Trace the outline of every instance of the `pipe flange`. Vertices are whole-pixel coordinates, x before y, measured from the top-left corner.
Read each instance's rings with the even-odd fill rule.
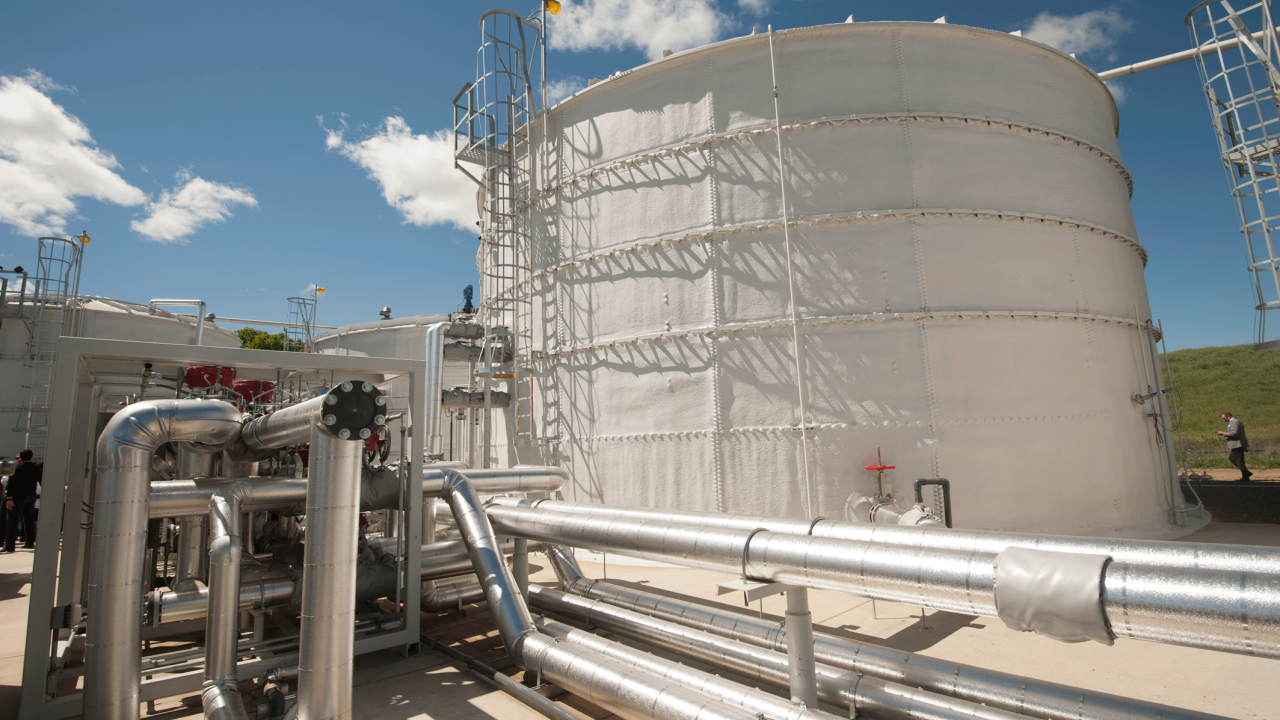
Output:
[[[353,440],[366,438],[378,431],[379,427],[385,423],[385,408],[377,403],[377,399],[382,396],[382,392],[370,383],[344,382],[337,385],[328,392],[320,413],[321,419],[319,427],[334,437]]]

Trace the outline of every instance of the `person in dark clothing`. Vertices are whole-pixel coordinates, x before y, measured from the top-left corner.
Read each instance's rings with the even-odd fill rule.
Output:
[[[12,553],[15,549],[19,520],[23,523],[24,548],[30,549],[35,547],[36,523],[34,515],[34,506],[38,485],[42,478],[42,467],[32,461],[34,453],[29,449],[24,449],[19,456],[19,460],[8,482],[5,506],[8,515],[4,551]]]
[[[1216,433],[1227,440],[1229,452],[1229,460],[1235,467],[1241,471],[1241,477],[1237,482],[1249,482],[1253,473],[1246,468],[1244,455],[1249,449],[1249,444],[1243,423],[1229,412],[1222,412],[1221,419],[1228,424],[1228,429],[1224,432],[1220,431]]]

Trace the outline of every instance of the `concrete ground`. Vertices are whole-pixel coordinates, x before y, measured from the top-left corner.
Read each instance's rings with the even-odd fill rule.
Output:
[[[1007,630],[999,620],[940,612],[810,590],[811,607],[818,630],[935,657],[1235,718],[1276,717],[1280,701],[1280,661],[1124,640],[1110,647],[1095,643],[1064,644],[1039,636]],[[356,720],[531,720],[540,716],[435,654],[406,659],[390,651],[357,657],[353,713]],[[780,619],[786,605],[782,595],[764,599],[762,604],[744,607],[738,595],[716,596],[717,584],[730,577],[698,570],[642,565],[614,556],[589,558],[579,555],[586,575],[660,592],[692,596],[710,604]],[[27,588],[32,552],[0,556],[0,627],[7,628],[11,642],[0,650],[0,720],[15,719],[22,662],[21,640],[27,612]],[[463,617],[453,614],[424,617],[424,631],[519,678],[520,672],[506,658],[484,605],[472,605]],[[1280,546],[1280,526],[1213,523],[1185,540]],[[171,719],[200,716],[199,695],[158,701],[153,711],[143,706],[143,717]],[[586,717],[607,718],[610,714],[569,695],[559,695],[556,701]],[[540,555],[533,558],[532,581],[554,585],[555,578]]]

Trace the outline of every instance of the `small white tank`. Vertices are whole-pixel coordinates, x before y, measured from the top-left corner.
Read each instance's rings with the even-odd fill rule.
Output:
[[[949,478],[957,527],[1073,534],[1159,535],[1171,529],[1174,477],[1164,438],[1153,429],[1152,400],[1140,406],[1130,398],[1162,386],[1153,358],[1144,267],[1129,203],[1131,177],[1119,158],[1117,108],[1108,90],[1088,68],[1054,49],[1002,33],[943,24],[851,23],[774,34],[790,244],[785,243],[769,37],[757,34],[674,55],[594,85],[551,109],[534,218],[532,299],[543,458],[567,465],[575,481],[563,491],[568,500],[738,513],[846,518],[854,498],[875,493],[877,458],[882,456],[890,489],[906,505],[917,478]]]

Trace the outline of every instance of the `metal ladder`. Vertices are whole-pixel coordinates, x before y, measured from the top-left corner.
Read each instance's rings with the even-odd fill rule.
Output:
[[[70,240],[53,237],[39,237],[37,272],[29,278],[33,285],[33,313],[28,325],[29,336],[25,366],[27,375],[23,386],[29,392],[15,431],[25,432],[24,446],[33,451],[37,459],[43,460],[48,434],[48,424],[52,402],[59,337],[66,335],[75,335],[73,306],[78,293],[83,240],[88,236]]]
[[[492,10],[481,16],[482,41],[478,52],[476,82],[466,84],[454,99],[455,165],[480,186],[480,248],[476,259],[481,281],[481,300],[478,316],[486,331],[477,375],[485,381],[482,389],[497,390],[496,381],[510,379],[515,417],[514,443],[521,448],[535,445],[537,423],[534,416],[534,380],[532,372],[533,314],[531,294],[530,215],[533,192],[530,122],[538,113],[529,71],[530,44],[537,48],[541,39],[541,27],[505,10]],[[486,401],[485,446],[489,445],[491,408]],[[474,174],[462,166],[462,162],[476,167]]]

